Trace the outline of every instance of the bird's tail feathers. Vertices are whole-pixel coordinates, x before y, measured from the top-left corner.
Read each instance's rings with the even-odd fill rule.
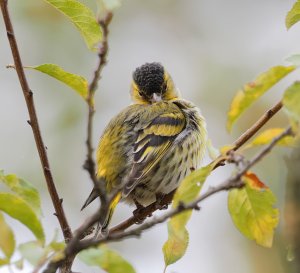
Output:
[[[102,225],[101,229],[104,230],[106,230],[110,222],[115,209],[120,200],[122,196],[122,194],[120,191],[113,200],[110,205],[109,211],[107,217],[105,221]]]
[[[98,191],[94,188],[88,197],[81,209],[81,211],[85,208],[93,201],[99,196],[98,193]]]
[[[95,237],[97,237],[99,233],[99,232],[104,233],[107,229],[111,220],[113,213],[122,196],[122,192],[119,192],[113,200],[110,205],[109,211],[107,216],[106,219],[102,220],[100,220],[99,224],[96,230]],[[99,196],[97,190],[94,188],[85,202],[81,209],[82,210],[86,207],[94,200]]]

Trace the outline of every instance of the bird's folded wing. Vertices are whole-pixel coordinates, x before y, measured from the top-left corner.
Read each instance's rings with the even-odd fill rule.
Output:
[[[152,120],[148,117],[151,121],[144,127],[138,130],[138,136],[134,146],[134,162],[123,191],[123,195],[126,196],[130,193],[156,165],[166,154],[172,147],[172,145],[177,136],[183,131],[186,125],[186,120],[184,115],[178,107],[168,107],[167,105],[166,110]]]

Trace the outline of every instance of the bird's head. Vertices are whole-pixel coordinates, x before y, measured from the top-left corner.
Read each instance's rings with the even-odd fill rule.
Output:
[[[154,63],[147,63],[137,68],[133,73],[133,78],[131,90],[131,95],[134,102],[142,104],[150,104],[155,103],[161,101],[167,101],[175,99],[179,96],[171,77],[160,63],[152,62]]]

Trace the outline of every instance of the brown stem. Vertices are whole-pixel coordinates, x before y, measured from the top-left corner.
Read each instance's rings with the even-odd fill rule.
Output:
[[[8,0],[0,0],[1,9],[6,28],[7,34],[11,49],[14,61],[15,66],[26,103],[30,119],[28,122],[32,129],[33,133],[40,159],[47,185],[55,210],[55,214],[57,217],[66,242],[68,242],[72,237],[72,233],[64,212],[62,205],[62,200],[59,196],[54,183],[48,159],[46,150],[41,134],[38,121],[33,98],[33,93],[30,89],[25,75],[22,63],[17,44],[9,14],[7,4]]]
[[[99,19],[99,24],[102,28],[103,34],[103,39],[101,43],[98,55],[99,57],[99,63],[94,73],[94,76],[89,86],[89,91],[93,93],[94,93],[97,87],[98,81],[100,80],[101,76],[101,72],[103,68],[107,62],[107,59],[106,59],[108,51],[108,36],[109,32],[108,27],[113,17],[113,13],[111,12],[107,12],[103,19]]]
[[[153,202],[153,203],[149,205],[140,211],[139,212],[138,214],[134,215],[122,222],[115,226],[110,229],[109,230],[109,234],[111,234],[122,231],[137,223],[139,220],[140,219],[144,219],[147,217],[149,217],[153,215],[151,214],[157,210],[157,206],[156,202]],[[170,204],[172,201],[175,191],[175,190],[164,196],[162,205]]]
[[[99,24],[102,28],[103,34],[103,39],[99,48],[99,54],[98,52],[99,61],[96,69],[94,73],[94,76],[89,86],[87,99],[86,99],[88,106],[88,111],[87,134],[86,144],[87,148],[87,153],[86,160],[83,166],[88,172],[92,181],[93,181],[94,185],[100,192],[100,196],[104,196],[105,193],[103,188],[99,182],[98,184],[95,174],[95,163],[93,157],[93,152],[94,150],[92,142],[93,120],[94,115],[95,111],[94,106],[94,95],[97,88],[97,85],[101,77],[101,73],[104,67],[107,62],[108,44],[108,36],[109,32],[108,30],[108,26],[112,19],[113,15],[111,12],[107,12],[104,18],[99,20]]]
[[[281,101],[275,105],[263,114],[253,125],[236,140],[233,145],[234,145],[233,151],[234,150],[235,151],[238,149],[253,136],[257,133],[259,129],[277,113],[282,107],[283,106]]]

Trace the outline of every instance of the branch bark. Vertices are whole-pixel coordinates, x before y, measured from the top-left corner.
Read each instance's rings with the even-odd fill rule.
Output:
[[[59,197],[53,178],[45,146],[42,138],[33,98],[33,93],[30,89],[25,75],[21,59],[15,36],[9,13],[8,8],[8,0],[0,0],[0,3],[3,17],[5,24],[7,35],[10,45],[13,57],[16,70],[23,93],[26,103],[30,119],[26,122],[31,126],[33,133],[36,145],[39,155],[44,175],[52,202],[55,209],[55,215],[57,216],[65,241],[68,242],[72,237],[72,233],[66,217],[64,211],[62,204],[63,200]]]
[[[274,106],[268,110],[255,122],[251,128],[250,128],[245,132],[234,142],[234,146],[233,150],[235,151],[238,149],[245,143],[253,136],[257,133],[259,129],[265,125],[267,121],[268,121],[281,109],[283,105],[281,101],[277,103]]]

